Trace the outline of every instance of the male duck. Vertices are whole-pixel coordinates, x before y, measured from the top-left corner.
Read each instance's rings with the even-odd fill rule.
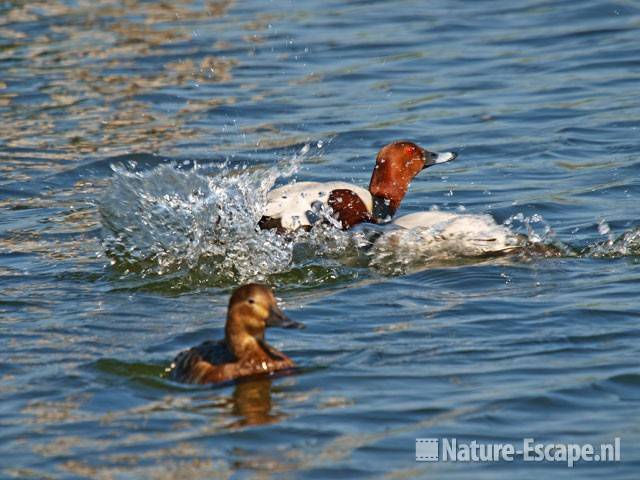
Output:
[[[292,231],[298,228],[309,228],[319,221],[326,219],[322,211],[328,207],[332,216],[341,228],[345,230],[362,223],[389,224],[389,229],[375,237],[375,248],[391,247],[397,252],[406,247],[414,254],[440,257],[465,256],[469,257],[510,253],[523,246],[525,239],[504,226],[497,224],[491,216],[480,214],[462,214],[434,211],[418,212],[393,219],[414,177],[421,171],[430,166],[454,160],[457,156],[455,152],[432,153],[410,141],[397,141],[383,147],[378,154],[368,190],[345,182],[300,182],[275,189],[268,193],[266,211],[260,222],[260,227],[264,229],[276,228],[281,232]]]
[[[267,205],[263,216],[259,223],[262,229],[277,229],[282,232],[293,231],[299,228],[309,228],[322,219],[322,208],[331,207],[335,218],[339,221],[344,230],[362,222],[379,223],[388,222],[394,215],[406,193],[412,180],[419,172],[428,167],[454,160],[457,156],[455,152],[433,153],[409,141],[397,141],[384,146],[378,153],[368,190],[346,182],[300,182],[283,186],[270,191],[267,196]]]
[[[302,324],[289,320],[278,307],[273,292],[269,287],[259,284],[247,284],[236,289],[229,301],[224,341],[207,341],[177,355],[171,367],[167,369],[167,375],[170,379],[184,383],[201,384],[224,382],[243,377],[274,372],[294,368],[295,364],[290,358],[267,343],[264,337],[265,327],[278,326],[285,328],[301,328]]]

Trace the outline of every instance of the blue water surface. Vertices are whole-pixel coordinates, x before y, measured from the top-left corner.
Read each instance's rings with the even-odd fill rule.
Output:
[[[640,4],[632,0],[332,1],[147,1],[11,0],[0,3],[0,347],[0,477],[5,478],[452,478],[638,478],[640,467],[640,267],[638,260],[640,177]],[[144,223],[132,206],[139,198],[142,212],[181,188],[192,194],[212,179],[225,193],[234,171],[248,171],[258,179],[295,162],[297,180],[343,179],[367,186],[378,148],[403,137],[434,150],[458,150],[457,161],[427,170],[415,180],[402,206],[403,214],[428,209],[489,214],[525,234],[567,247],[564,256],[486,259],[374,268],[352,251],[316,257],[302,251],[281,259],[269,245],[250,245],[230,232],[225,245],[241,245],[211,260],[196,249],[174,251],[160,263],[140,258],[124,261],[108,248],[112,216],[120,215],[155,242],[207,230],[206,213],[175,207],[186,223]],[[176,385],[160,377],[177,352],[205,339],[222,336],[228,294],[238,283],[252,279],[271,282],[290,316],[306,324],[304,331],[270,330],[267,338],[302,366],[295,375],[209,388]],[[602,444],[621,438],[621,461],[608,463],[494,462],[415,462],[416,437],[519,444],[528,436],[543,442]],[[123,170],[146,175],[144,182],[128,184],[126,200],[113,185],[127,180]],[[231,266],[217,269],[226,254]]]

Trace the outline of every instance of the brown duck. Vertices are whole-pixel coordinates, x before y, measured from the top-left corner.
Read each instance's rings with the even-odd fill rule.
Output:
[[[247,284],[236,289],[229,301],[224,340],[216,341],[206,341],[200,345],[178,354],[167,373],[168,378],[179,382],[198,384],[225,382],[242,377],[271,373],[294,368],[295,364],[288,356],[269,345],[265,340],[265,327],[277,326],[287,328],[301,328],[302,324],[293,321],[286,317],[277,305],[273,292],[269,287],[259,284]]]

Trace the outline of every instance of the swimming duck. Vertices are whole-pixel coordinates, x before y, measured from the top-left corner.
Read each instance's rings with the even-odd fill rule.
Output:
[[[299,182],[274,189],[267,194],[267,206],[259,224],[262,229],[276,229],[282,232],[294,231],[299,228],[310,228],[319,221],[324,220],[323,209],[330,207],[335,218],[341,228],[348,229],[361,222],[384,223],[391,219],[399,207],[413,178],[425,168],[454,160],[458,155],[453,152],[435,153],[427,150],[410,141],[397,141],[384,146],[378,153],[368,190],[346,182]]]
[[[224,382],[243,377],[274,372],[294,368],[294,362],[283,353],[268,344],[265,340],[265,327],[277,326],[287,328],[301,328],[303,325],[287,318],[277,305],[273,292],[269,287],[259,284],[247,284],[236,289],[230,298],[225,329],[225,339],[218,341],[208,341],[178,354],[167,372],[168,378],[185,383],[200,384]]]

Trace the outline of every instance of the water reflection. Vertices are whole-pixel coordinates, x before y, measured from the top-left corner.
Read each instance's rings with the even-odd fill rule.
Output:
[[[261,378],[259,379],[252,379],[238,381],[232,396],[232,413],[240,417],[237,421],[232,423],[229,427],[242,427],[252,425],[270,424],[275,423],[284,419],[286,415],[282,413],[272,413],[272,401],[271,394],[272,380],[269,378]]]

